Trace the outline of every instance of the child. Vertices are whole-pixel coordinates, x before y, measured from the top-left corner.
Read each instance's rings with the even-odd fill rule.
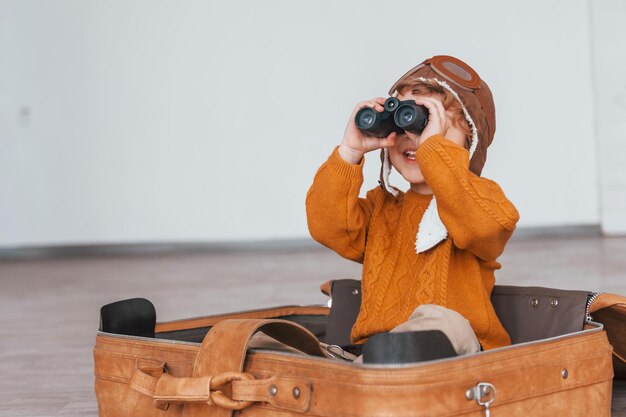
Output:
[[[397,81],[388,93],[402,100],[412,99],[429,110],[428,124],[420,135],[407,132],[400,134],[394,132],[383,138],[368,136],[356,127],[354,120],[357,111],[367,106],[382,112],[385,98],[381,97],[359,103],[350,117],[343,140],[317,172],[306,199],[308,226],[313,238],[346,258],[363,263],[361,308],[351,333],[353,343],[361,343],[374,334],[389,331],[405,322],[419,305],[435,304],[459,313],[468,320],[484,350],[511,344],[510,338],[495,313],[490,297],[495,281],[494,271],[501,267],[497,260],[514,230],[520,215],[495,182],[480,176],[495,129],[495,110],[490,90],[471,67],[456,58],[436,55],[415,67]],[[381,185],[367,192],[366,198],[358,198],[362,183],[363,154],[381,149]],[[409,190],[402,192],[388,183],[392,166],[411,184]]]

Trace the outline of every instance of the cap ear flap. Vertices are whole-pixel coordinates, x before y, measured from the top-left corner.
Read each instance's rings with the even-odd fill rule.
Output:
[[[381,163],[380,184],[383,189],[388,192],[395,197],[399,196],[398,195],[398,191],[391,186],[389,182],[389,178],[391,171],[391,164],[389,156],[388,148],[382,148],[381,151]]]

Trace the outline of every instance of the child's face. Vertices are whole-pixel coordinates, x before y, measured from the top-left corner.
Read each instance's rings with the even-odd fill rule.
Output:
[[[415,152],[420,142],[420,136],[409,132],[405,132],[397,136],[394,146],[389,148],[389,154],[392,165],[411,185],[411,189],[423,193],[432,193],[426,183],[418,165],[415,159]],[[453,114],[446,110],[448,128],[444,137],[462,147],[465,145],[465,133],[460,129],[452,125],[451,119]],[[414,95],[409,92],[408,93],[400,94],[396,97],[401,101],[426,97],[434,98],[440,101],[436,96],[420,95]]]

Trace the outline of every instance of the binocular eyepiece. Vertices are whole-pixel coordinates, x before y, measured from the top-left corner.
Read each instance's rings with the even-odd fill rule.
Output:
[[[355,117],[355,123],[358,129],[371,136],[378,137],[385,137],[395,130],[399,135],[405,131],[417,134],[421,134],[427,124],[429,112],[425,106],[416,104],[413,100],[409,100],[401,101],[393,96],[386,99],[383,112],[379,112],[372,108],[367,107],[358,111]]]

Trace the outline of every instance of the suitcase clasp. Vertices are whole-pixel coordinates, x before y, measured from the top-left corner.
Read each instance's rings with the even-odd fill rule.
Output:
[[[466,391],[465,396],[468,401],[475,400],[478,405],[484,407],[485,411],[485,417],[490,417],[490,405],[495,401],[496,397],[496,389],[491,383],[483,382],[479,382],[476,387],[470,388]]]

